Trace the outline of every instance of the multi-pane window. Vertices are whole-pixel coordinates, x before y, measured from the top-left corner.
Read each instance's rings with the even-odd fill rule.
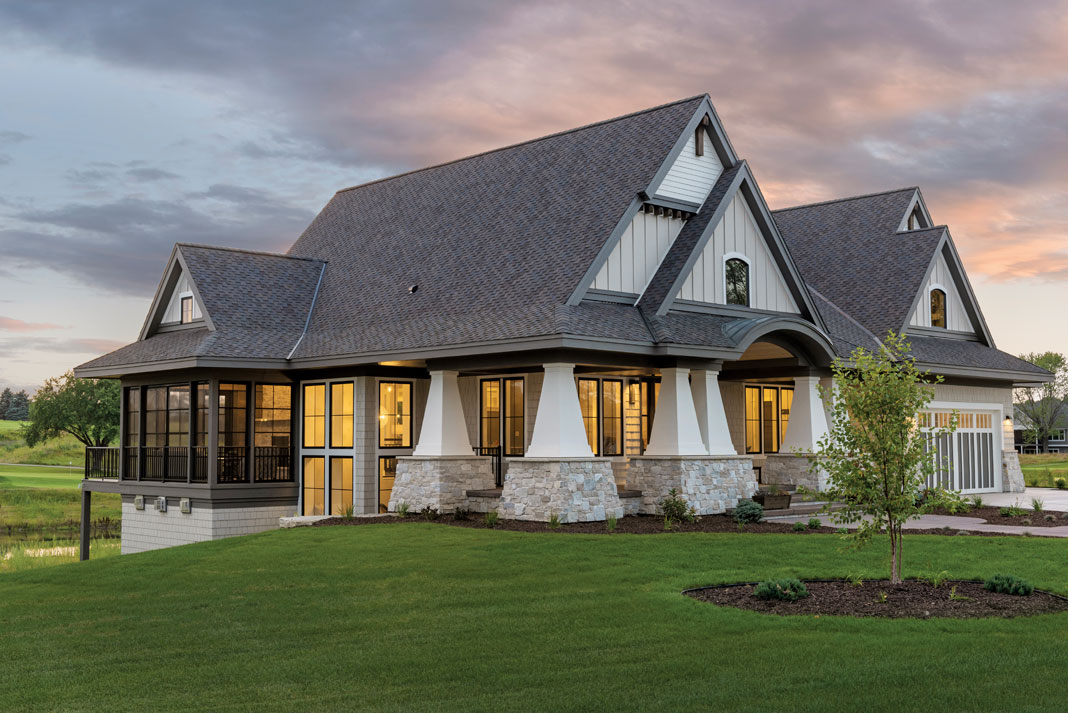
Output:
[[[578,378],[577,385],[580,408],[587,440],[595,456],[639,455],[647,446],[652,412],[652,402],[650,398],[651,381],[633,380],[627,383],[625,389],[623,379]]]
[[[749,306],[749,264],[741,258],[731,258],[725,261],[724,275],[725,285],[725,304]]]
[[[321,456],[305,456],[303,460],[303,515],[325,515],[325,458]]]
[[[578,394],[584,427],[589,444],[595,456],[600,456],[599,421],[598,379],[578,379]]]
[[[330,437],[330,448],[353,448],[353,410],[354,406],[353,393],[353,382],[339,382],[331,384],[330,409],[331,418]]]
[[[486,379],[481,382],[480,405],[480,443],[482,447],[491,448],[499,446],[504,443],[503,454],[509,456],[522,456],[525,451],[524,384],[523,378],[507,378],[505,379]]]
[[[193,296],[183,296],[180,301],[180,323],[185,324],[189,323],[193,321]]]
[[[255,429],[254,438],[256,447],[265,447],[288,448],[291,444],[291,386],[285,385],[257,384],[255,398]]]
[[[167,445],[167,435],[168,429],[167,408],[168,404],[167,387],[151,387],[146,389],[145,408],[145,447],[161,447]]]
[[[410,448],[412,444],[412,384],[408,382],[379,382],[379,448]]]
[[[349,508],[354,506],[353,499],[353,457],[330,457],[330,493],[331,514],[338,515],[344,515]]]
[[[208,441],[210,396],[210,389],[209,384],[203,382],[196,384],[194,418],[194,445],[199,446],[206,446]]]
[[[654,394],[659,390],[659,384],[654,384],[648,380],[632,379],[626,383],[624,405],[624,453],[628,456],[642,455],[648,445],[652,411],[655,405]]]
[[[931,327],[935,327],[946,328],[947,324],[946,313],[946,293],[940,289],[932,289],[930,293]]]
[[[602,423],[603,443],[602,454],[606,456],[622,455],[623,451],[622,380],[606,380],[602,381],[603,418]]]
[[[126,410],[124,425],[123,444],[126,448],[124,477],[130,479],[136,479],[138,470],[138,457],[140,441],[141,389],[136,387],[126,389],[126,396],[125,400]]]
[[[308,384],[303,387],[303,446],[307,448],[321,448],[325,446],[326,409],[326,388],[324,384]]]
[[[219,446],[231,448],[246,448],[247,444],[248,388],[247,384],[227,383],[221,383],[219,399]]]
[[[762,386],[746,385],[745,390],[745,437],[746,453],[778,453],[788,424],[793,395],[793,388],[766,385]]]

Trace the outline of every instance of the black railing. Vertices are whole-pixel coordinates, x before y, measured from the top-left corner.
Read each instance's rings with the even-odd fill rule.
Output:
[[[119,475],[121,452],[119,447],[86,447],[84,477],[87,479],[92,478],[117,479]]]
[[[195,446],[191,448],[192,454],[192,468],[190,476],[190,482],[195,483],[207,483],[208,479],[208,446]]]
[[[186,446],[179,446],[157,447],[144,447],[141,452],[144,463],[144,471],[141,480],[159,482],[187,482],[189,478],[189,454],[190,448]]]
[[[255,447],[254,452],[254,482],[289,482],[293,480],[291,468],[291,451],[289,447]]]
[[[248,477],[246,448],[242,446],[219,446],[218,450],[217,473],[217,479],[219,483],[248,483]]]
[[[474,447],[475,454],[479,456],[487,456],[491,457],[491,466],[494,474],[495,484],[496,487],[503,487],[503,477],[502,450],[500,446],[494,447]]]
[[[122,474],[123,480],[136,480],[138,477],[140,447],[134,446],[128,446],[123,449],[125,460],[125,468]]]

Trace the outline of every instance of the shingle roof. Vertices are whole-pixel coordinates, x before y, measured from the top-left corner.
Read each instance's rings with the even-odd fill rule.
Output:
[[[979,368],[1030,373],[1038,375],[1049,375],[1047,371],[1017,357],[974,341],[924,336],[909,334],[907,338],[911,346],[911,352],[917,362],[969,368]]]

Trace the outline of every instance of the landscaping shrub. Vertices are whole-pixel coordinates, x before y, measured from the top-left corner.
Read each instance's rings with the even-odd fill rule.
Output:
[[[485,523],[487,527],[491,528],[495,527],[499,520],[499,513],[496,511],[490,511],[485,514]]]
[[[972,506],[975,508],[979,508],[983,507],[984,502],[982,497],[978,495],[974,495],[971,499]]]
[[[1026,596],[1031,594],[1034,589],[1033,585],[1028,581],[1012,575],[995,574],[984,582],[984,589],[995,592],[1020,596]]]
[[[687,503],[683,497],[679,495],[676,489],[672,488],[666,497],[661,500],[658,504],[659,513],[665,518],[666,529],[670,529],[670,523],[677,522],[684,522],[691,523],[695,521],[696,517],[695,509]]]
[[[810,595],[806,587],[800,580],[794,578],[785,578],[776,580],[769,580],[761,582],[754,588],[754,596],[759,599],[768,600],[796,601]]]
[[[551,512],[549,520],[547,524],[549,529],[555,530],[559,528],[561,524],[560,517],[556,512]]]
[[[814,530],[818,529],[822,527],[822,523],[820,519],[815,517],[811,517],[808,522],[808,528]]]
[[[397,506],[396,513],[399,517],[403,518],[407,517],[409,511],[409,507],[408,503],[404,502],[400,502]]]
[[[1043,498],[1033,497],[1031,501],[1034,512],[1038,513],[1043,511],[1044,503]]]
[[[754,501],[740,501],[733,511],[733,517],[736,522],[741,523],[758,523],[764,518],[764,509],[762,505]]]
[[[1004,517],[1018,517],[1024,515],[1025,511],[1017,505],[1002,507],[999,510],[999,516]]]
[[[804,523],[799,521],[794,523],[792,527],[792,531],[796,532],[800,532],[805,531],[806,527]]]
[[[617,518],[613,516],[606,517],[605,525],[608,532],[614,532],[616,528],[618,523]]]
[[[420,514],[428,521],[435,521],[439,519],[440,515],[439,510],[428,505],[420,510]]]
[[[1059,489],[1068,489],[1068,479],[1061,477],[1056,477],[1053,482],[1056,488]]]
[[[462,507],[457,507],[454,511],[453,515],[455,521],[465,521],[469,519],[471,512],[470,510]]]

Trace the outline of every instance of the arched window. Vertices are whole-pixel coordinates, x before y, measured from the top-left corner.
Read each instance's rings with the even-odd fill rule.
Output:
[[[931,322],[932,327],[946,328],[947,324],[946,309],[946,293],[941,289],[931,289],[930,296]]]
[[[725,285],[725,300],[727,304],[734,305],[749,306],[749,264],[743,259],[735,257],[726,260],[724,269]]]

